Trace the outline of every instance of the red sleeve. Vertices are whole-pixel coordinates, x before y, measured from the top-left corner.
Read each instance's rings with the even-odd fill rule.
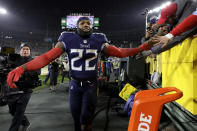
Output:
[[[175,37],[181,34],[182,33],[187,31],[191,29],[197,25],[197,15],[191,15],[189,16],[183,20],[180,24],[175,27],[170,33]]]
[[[37,57],[31,61],[25,64],[26,67],[28,71],[37,70],[47,65],[52,61],[56,59],[58,57],[63,53],[63,50],[59,48],[56,47],[56,48],[51,49],[50,51],[42,55]]]
[[[146,43],[142,44],[139,48],[118,48],[114,46],[111,46],[111,44],[108,48],[108,56],[112,56],[122,58],[124,57],[133,56],[137,54],[142,51],[147,50],[151,49],[150,48],[150,46]]]

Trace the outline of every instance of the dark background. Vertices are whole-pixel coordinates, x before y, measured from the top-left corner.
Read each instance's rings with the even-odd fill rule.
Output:
[[[106,33],[110,40],[123,41],[138,41],[140,37],[144,35],[145,21],[145,16],[141,15],[145,8],[153,9],[154,8],[161,5],[163,3],[168,1],[166,0],[104,0],[56,0],[0,0],[0,7],[3,7],[7,9],[8,13],[7,15],[0,15],[0,30],[9,34],[15,34],[15,37],[19,35],[19,34],[23,35],[27,34],[40,39],[44,37],[52,37],[54,42],[57,36],[58,37],[60,32],[62,32],[61,25],[61,18],[65,17],[71,13],[90,13],[96,17],[100,17],[100,26],[98,32]]]

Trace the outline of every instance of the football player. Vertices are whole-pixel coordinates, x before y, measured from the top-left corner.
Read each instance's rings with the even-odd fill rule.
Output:
[[[8,75],[7,81],[8,85],[12,88],[17,88],[15,84],[18,80],[23,72],[28,71],[36,70],[41,68],[45,66],[65,52],[68,54],[69,63],[70,71],[70,78],[71,78],[69,86],[69,100],[71,112],[74,120],[75,131],[91,131],[91,127],[93,116],[95,109],[96,105],[96,101],[97,95],[96,97],[97,74],[97,63],[100,53],[104,53],[105,55],[117,57],[126,57],[135,55],[142,51],[150,49],[151,45],[146,43],[142,44],[139,48],[118,48],[114,46],[108,44],[108,41],[105,35],[101,33],[93,33],[93,30],[91,20],[87,17],[80,17],[77,22],[77,32],[62,32],[55,47],[48,52],[23,65],[18,67],[10,72]]]

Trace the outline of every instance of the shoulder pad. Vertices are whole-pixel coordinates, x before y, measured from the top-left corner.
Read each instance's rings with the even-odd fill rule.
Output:
[[[70,35],[74,35],[76,33],[72,32],[67,32],[65,31],[60,34],[66,36]]]
[[[64,42],[68,41],[67,42],[75,38],[76,37],[76,33],[74,32],[69,32],[63,31],[65,32],[62,32],[60,36],[61,36],[61,37],[64,41]]]
[[[106,39],[106,35],[103,33],[93,33],[92,35],[98,40],[100,41],[101,39],[101,41],[105,39]]]

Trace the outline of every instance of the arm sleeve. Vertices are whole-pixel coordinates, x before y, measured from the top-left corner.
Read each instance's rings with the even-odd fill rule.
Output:
[[[180,35],[176,37],[171,41],[169,43],[166,47],[162,48],[161,49],[162,44],[152,47],[151,49],[154,54],[158,54],[165,51],[170,49],[180,43],[187,38],[191,36],[196,34],[197,30],[197,25],[196,27],[189,30],[190,31],[185,32]]]
[[[112,56],[122,58],[124,57],[133,56],[137,54],[142,51],[147,50],[151,49],[150,48],[150,46],[146,43],[142,44],[139,48],[118,48],[114,46],[111,46],[111,44],[108,48],[108,56]]]
[[[50,51],[42,55],[37,57],[31,61],[25,64],[24,64],[26,68],[26,70],[30,71],[37,70],[47,65],[52,61],[54,60],[58,57],[63,53],[63,50],[57,47],[50,50]]]
[[[197,13],[194,12],[194,13],[190,15],[186,18],[178,25],[169,33],[171,34],[175,37],[183,33],[184,32],[185,32],[191,29],[197,25]]]

